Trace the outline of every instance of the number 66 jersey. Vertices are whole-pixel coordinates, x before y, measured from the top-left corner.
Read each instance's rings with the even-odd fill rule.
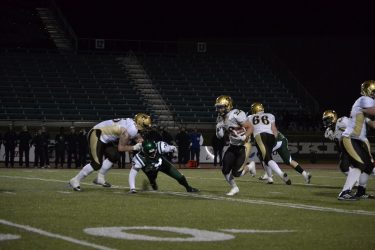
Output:
[[[253,114],[249,116],[248,115],[248,119],[252,125],[253,125],[254,129],[253,133],[254,137],[259,134],[262,133],[266,133],[273,134],[273,132],[271,128],[273,122],[274,124],[275,122],[275,118],[273,114],[269,113],[258,112],[260,113]]]

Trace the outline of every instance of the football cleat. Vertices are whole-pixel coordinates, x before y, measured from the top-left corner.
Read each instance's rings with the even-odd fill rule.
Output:
[[[355,201],[359,200],[359,198],[355,196],[351,195],[351,190],[347,190],[343,191],[339,194],[338,199],[338,200],[345,201]]]
[[[199,189],[192,187],[189,186],[186,190],[188,191],[186,192],[199,192]]]
[[[286,185],[291,185],[291,182],[287,174],[285,172],[283,175],[283,181],[284,181]]]
[[[127,193],[132,194],[136,194],[137,193],[136,189],[129,189],[131,190]]]
[[[259,177],[258,179],[261,180],[268,180],[268,176],[266,172],[264,175]]]
[[[252,161],[246,166],[248,166],[249,172],[252,177],[255,177],[256,173],[256,170],[255,163],[256,162]]]
[[[108,188],[112,186],[111,184],[105,181],[98,181],[98,180],[96,177],[93,181],[93,184],[100,185],[104,187]]]
[[[231,191],[226,194],[228,196],[233,196],[237,194],[238,192],[239,194],[239,188],[238,187],[234,187],[230,190]]]
[[[81,191],[80,185],[79,181],[74,178],[73,178],[69,181],[69,185],[73,188],[74,191]]]
[[[271,177],[267,177],[267,184],[273,184],[273,178]]]
[[[305,179],[306,184],[310,184],[312,176],[310,173],[307,173],[307,175]]]

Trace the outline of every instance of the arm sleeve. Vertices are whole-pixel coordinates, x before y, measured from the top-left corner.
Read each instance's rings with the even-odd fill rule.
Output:
[[[157,145],[159,153],[164,154],[162,153],[167,153],[174,152],[176,149],[176,147],[168,144],[168,143],[161,141],[157,143]]]
[[[202,147],[204,140],[204,139],[202,135],[200,135],[200,144]]]
[[[137,175],[139,170],[134,168],[131,168],[129,175],[129,179],[128,180],[130,189],[135,189],[135,179]]]

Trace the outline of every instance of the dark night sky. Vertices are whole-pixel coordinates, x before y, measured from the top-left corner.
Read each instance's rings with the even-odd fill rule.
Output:
[[[264,1],[258,2],[246,1],[233,1],[221,3],[217,1],[149,1],[145,0],[129,1],[96,1],[56,0],[80,37],[90,37],[156,40],[193,40],[214,39],[226,41],[262,41],[272,45],[273,51],[285,62],[300,81],[321,104],[321,109],[330,108],[336,109],[340,115],[348,115],[350,108],[354,101],[359,95],[360,83],[367,79],[374,79],[375,65],[375,32],[374,17],[371,6],[364,1],[359,4],[352,1],[345,3],[341,1]]]

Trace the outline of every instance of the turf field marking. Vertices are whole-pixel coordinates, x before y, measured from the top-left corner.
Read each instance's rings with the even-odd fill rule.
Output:
[[[152,241],[184,242],[198,242],[219,241],[230,240],[236,238],[232,235],[218,232],[197,229],[189,228],[167,227],[143,226],[135,226],[133,227],[108,227],[88,228],[84,229],[85,233],[96,236],[101,236],[119,239],[133,240]],[[163,237],[151,236],[125,232],[128,230],[151,230],[171,232],[187,235],[189,235],[192,237]]]
[[[1,234],[0,232],[0,241],[10,240],[14,240],[19,239],[22,237],[18,235],[6,234]]]
[[[4,191],[1,193],[7,194],[16,195],[16,193],[14,192],[8,191]]]
[[[265,230],[247,229],[219,229],[222,231],[232,233],[248,233],[252,234],[259,233],[287,233],[298,232],[295,230]]]
[[[198,194],[187,193],[175,192],[154,192],[157,194],[163,194],[189,197],[193,197],[202,199],[215,200],[227,201],[243,203],[261,205],[266,205],[282,207],[302,209],[309,210],[324,212],[332,212],[348,214],[367,215],[371,216],[375,216],[375,211],[355,210],[347,210],[338,208],[322,207],[318,206],[301,204],[293,203],[280,203],[276,202],[259,200],[241,199],[232,198],[219,196],[208,195]]]
[[[371,216],[375,216],[375,211],[355,210],[348,210],[336,208],[324,207],[309,205],[293,203],[280,203],[268,201],[259,200],[239,199],[219,196],[198,194],[187,193],[175,192],[164,192],[158,191],[160,192],[152,192],[158,194],[163,194],[181,196],[186,196],[204,199],[214,200],[218,200],[244,203],[262,205],[267,205],[283,207],[302,209],[309,210],[325,212],[332,212],[348,214],[367,215]],[[38,180],[42,181],[67,183],[67,180],[44,179],[32,177],[8,176],[0,176],[0,177],[18,179]],[[116,186],[114,185],[110,188],[117,189],[128,189],[128,187],[120,186]],[[81,184],[90,185],[95,185],[90,183],[85,183],[81,182]]]
[[[6,225],[26,230],[27,231],[39,234],[45,236],[53,238],[61,239],[69,242],[84,246],[90,247],[95,249],[104,250],[112,250],[114,249],[103,246],[76,239],[70,237],[52,233],[36,228],[26,225],[17,224],[12,222],[0,219],[0,223]]]

